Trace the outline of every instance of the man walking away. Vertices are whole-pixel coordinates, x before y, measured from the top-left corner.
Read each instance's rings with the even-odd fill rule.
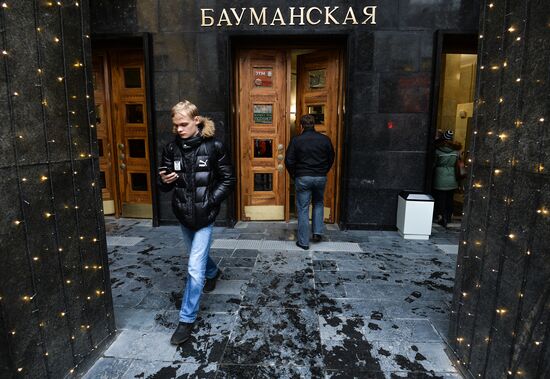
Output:
[[[334,161],[334,149],[330,140],[327,136],[315,131],[315,119],[313,115],[303,115],[300,120],[300,124],[302,133],[292,138],[286,152],[285,164],[288,171],[295,182],[296,194],[296,204],[298,220],[298,233],[296,245],[305,250],[309,249],[309,204],[313,204],[312,217],[312,224],[313,232],[312,241],[317,242],[321,241],[324,230],[324,205],[323,201],[328,172]]]

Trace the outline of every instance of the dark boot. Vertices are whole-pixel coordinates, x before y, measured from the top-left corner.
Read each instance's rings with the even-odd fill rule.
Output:
[[[215,289],[217,280],[221,277],[222,273],[222,271],[218,268],[217,272],[214,278],[209,279],[207,278],[203,287],[203,292],[206,293],[212,292]]]
[[[191,334],[193,327],[193,323],[189,323],[179,322],[178,326],[176,330],[172,336],[170,342],[173,345],[178,345],[183,343],[188,340],[191,336]]]
[[[313,242],[321,242],[322,240],[322,235],[318,234],[313,234],[312,239]]]
[[[296,246],[300,247],[301,249],[308,250],[309,248],[309,246],[300,244],[299,241],[296,241]]]

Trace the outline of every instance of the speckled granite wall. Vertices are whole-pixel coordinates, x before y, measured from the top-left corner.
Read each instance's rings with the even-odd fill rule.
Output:
[[[153,44],[155,113],[157,142],[159,147],[171,139],[169,109],[179,98],[188,98],[196,103],[201,111],[215,120],[221,135],[231,148],[232,135],[230,78],[231,44],[237,38],[250,35],[303,37],[308,36],[326,37],[337,34],[347,40],[347,84],[342,193],[341,206],[342,221],[346,226],[359,228],[394,227],[398,193],[404,189],[424,191],[428,145],[432,138],[429,119],[430,92],[433,79],[432,68],[435,31],[439,29],[476,32],[478,23],[479,0],[380,0],[358,1],[327,0],[314,2],[276,0],[267,2],[250,1],[134,0],[91,0],[92,31],[94,35],[145,32],[151,33]],[[340,21],[339,25],[280,25],[260,27],[243,21],[240,26],[200,27],[201,8],[213,8],[218,20],[221,9],[234,7],[239,13],[242,8],[256,7],[259,11],[264,5],[273,10],[279,6],[286,20],[289,13],[289,7],[316,6],[322,9],[338,7],[334,14]],[[377,5],[376,25],[341,25],[346,10],[351,6],[360,11],[367,5]],[[160,194],[160,222],[173,220],[169,195]],[[223,220],[228,214],[224,208],[218,219]]]
[[[2,132],[0,138],[0,212],[1,216],[0,293],[0,377],[62,378],[79,365],[114,332],[103,216],[101,212],[101,189],[94,185],[98,177],[98,162],[95,132],[89,125],[93,117],[92,89],[90,79],[90,60],[88,3],[68,1],[62,6],[55,2],[6,0],[0,8],[0,115]]]
[[[550,3],[545,0],[515,1],[494,0],[483,2],[481,9],[480,38],[476,119],[472,144],[474,152],[469,194],[466,201],[463,241],[460,247],[454,297],[451,336],[460,362],[474,377],[493,378],[550,378],[550,243],[550,160]]]

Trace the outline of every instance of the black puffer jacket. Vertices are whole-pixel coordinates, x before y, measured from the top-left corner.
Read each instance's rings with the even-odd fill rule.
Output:
[[[232,191],[235,181],[230,158],[221,142],[212,138],[206,138],[200,137],[195,143],[190,146],[183,144],[181,138],[177,137],[174,141],[164,147],[160,166],[166,166],[178,173],[179,177],[175,182],[168,184],[163,183],[159,180],[160,191],[167,192],[175,188],[172,199],[172,208],[175,215],[182,224],[191,229],[196,230],[213,223],[220,209],[220,204]]]

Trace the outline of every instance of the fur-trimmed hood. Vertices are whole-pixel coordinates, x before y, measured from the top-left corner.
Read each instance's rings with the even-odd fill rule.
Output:
[[[206,117],[200,116],[201,120],[200,121],[199,127],[201,131],[201,136],[204,138],[213,138],[215,135],[215,126],[214,122],[210,119]]]

